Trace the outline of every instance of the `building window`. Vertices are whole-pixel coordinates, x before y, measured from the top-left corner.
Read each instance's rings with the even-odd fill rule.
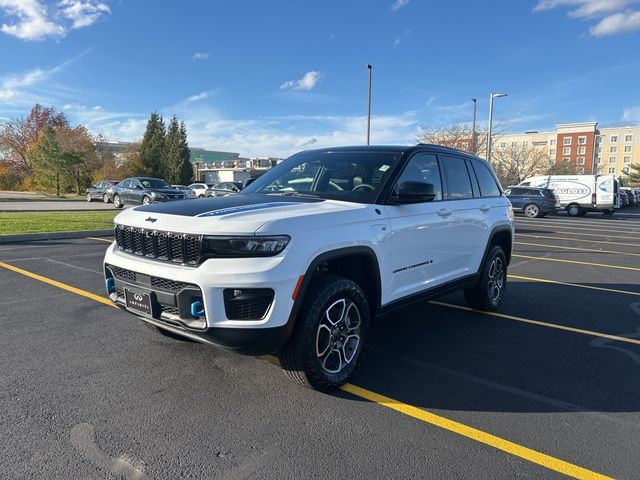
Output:
[[[578,147],[578,153],[579,155],[583,155],[586,154],[586,148],[585,146],[582,146]]]
[[[580,165],[584,165],[585,161],[585,157],[578,157],[577,162]]]
[[[615,173],[615,167],[610,167],[608,171],[608,173],[613,174]]]
[[[596,157],[595,159],[595,163],[598,164],[601,162],[601,157]]]
[[[616,163],[617,161],[617,157],[612,157],[614,156],[610,157],[609,158],[609,163]]]
[[[623,162],[626,163],[631,163],[631,158],[630,156],[626,156],[623,158]]]
[[[557,149],[553,148],[549,150],[549,155],[551,156],[555,156],[556,154],[556,150]]]
[[[505,142],[501,142],[500,144],[500,148],[506,148],[506,144]]]
[[[629,153],[633,150],[632,149],[631,145],[628,145],[624,146],[624,151],[625,153]]]
[[[564,137],[563,140],[563,145],[571,145],[571,137]]]
[[[511,147],[517,147],[517,142],[512,142],[511,145]]]
[[[610,149],[610,153],[617,153],[617,146],[611,146]]]
[[[578,139],[578,145],[586,145],[587,136],[579,136]]]
[[[563,155],[570,155],[571,153],[571,148],[569,147],[563,147]]]
[[[526,147],[527,147],[529,142],[527,141],[523,141],[523,146]]]
[[[554,146],[556,145],[556,141],[557,140],[553,139],[551,140],[550,141],[550,146]]]
[[[626,142],[632,142],[633,140],[633,135],[625,135],[624,140]]]
[[[568,157],[563,157],[562,160],[562,162],[568,163],[570,160],[570,158]]]
[[[618,141],[618,136],[616,135],[612,135],[610,140],[612,144],[613,143],[617,143]]]
[[[596,137],[596,143],[600,143],[604,142],[605,138],[604,134]]]
[[[602,153],[602,148],[600,145],[597,149],[598,154],[599,153]]]

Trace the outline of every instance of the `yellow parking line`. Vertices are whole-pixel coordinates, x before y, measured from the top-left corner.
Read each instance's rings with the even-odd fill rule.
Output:
[[[604,241],[600,240],[585,239],[581,239],[562,237],[548,236],[544,235],[516,233],[516,236],[537,238],[542,239],[548,239],[568,241],[578,242],[597,243],[616,245],[625,246],[629,246],[640,247],[640,244],[619,242]]]
[[[561,285],[587,289],[603,291],[637,296],[640,296],[640,292],[635,292],[623,290],[613,289],[580,284],[571,283],[539,278],[521,276],[509,274],[508,278],[544,283]]]
[[[640,339],[635,339],[608,334],[582,329],[556,324],[535,320],[528,319],[511,315],[474,309],[469,307],[442,302],[436,300],[428,302],[436,305],[472,312],[480,313],[486,315],[505,319],[544,327],[581,334],[599,338],[603,338],[630,344],[640,345]]]
[[[629,256],[640,256],[640,253],[633,253],[617,251],[597,249],[593,249],[577,247],[561,246],[555,245],[543,244],[524,242],[514,242],[514,244],[530,246],[535,246],[551,248],[567,250],[573,250],[587,252],[598,253],[615,254]]]
[[[526,224],[516,224],[516,230],[518,227],[527,228],[544,228],[556,230],[574,230],[585,231],[583,230],[591,231],[595,230],[599,231],[632,234],[636,233],[640,231],[640,227],[627,230],[604,228],[601,226],[595,226],[591,227],[583,226],[579,227],[557,226],[545,224],[538,224],[528,223]]]
[[[102,238],[98,237],[86,237],[87,239],[99,241],[109,243],[113,243],[113,240],[109,239]]]
[[[492,447],[549,469],[575,478],[588,480],[611,479],[606,476],[548,455],[480,430],[385,396],[352,384],[345,384],[340,388],[344,391],[424,422]],[[102,303],[106,305],[113,306],[109,300],[94,294],[2,262],[0,262],[0,267],[7,269],[45,283]],[[271,356],[260,357],[271,363],[276,363],[277,359]],[[465,307],[460,307],[439,302],[432,302],[440,305],[471,310]],[[613,336],[599,335],[607,338],[618,339],[622,341],[629,340]],[[543,322],[528,321],[531,323],[543,324]],[[577,329],[570,329],[580,333],[584,332]]]
[[[480,430],[391,398],[351,384],[345,384],[341,389],[356,396],[370,401],[391,409],[408,416],[449,431],[537,464],[565,475],[579,479],[608,479],[609,477],[564,461]]]
[[[523,258],[535,260],[546,261],[575,264],[608,268],[627,270],[636,271],[640,271],[640,268],[636,267],[632,267],[615,265],[595,263],[561,259],[525,255],[517,254],[512,254],[512,257]]]
[[[611,478],[567,462],[496,436],[475,428],[391,398],[352,384],[348,383],[339,388],[344,391],[382,406],[389,408],[407,416],[471,439],[475,441],[489,446],[574,478],[585,479],[604,479]],[[279,360],[270,354],[259,358],[277,366],[280,366]]]
[[[112,307],[115,307],[110,300],[103,297],[84,290],[82,290],[64,283],[48,278],[14,266],[0,261],[0,267],[42,282],[75,294],[83,296]]]

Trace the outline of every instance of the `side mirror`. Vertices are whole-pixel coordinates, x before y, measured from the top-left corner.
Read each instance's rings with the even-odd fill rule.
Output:
[[[430,183],[417,181],[406,181],[399,185],[396,191],[390,196],[391,203],[398,204],[402,204],[421,203],[433,201],[436,195],[434,185]]]
[[[142,186],[140,185],[136,185],[135,188],[139,190],[142,190]]]

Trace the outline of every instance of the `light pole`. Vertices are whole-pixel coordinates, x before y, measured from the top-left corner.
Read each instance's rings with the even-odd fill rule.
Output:
[[[505,93],[490,93],[489,119],[487,141],[487,160],[490,164],[491,162],[492,138],[492,128],[493,110],[493,106],[494,98],[504,97],[508,95]]]
[[[371,64],[366,64],[366,68],[368,69],[368,106],[367,129],[367,139],[366,144],[370,146],[370,138],[371,116],[371,109],[372,87],[372,68],[373,68]]]
[[[477,99],[472,97],[473,107],[472,132],[471,149],[471,153],[475,155],[476,153],[476,119],[477,103]]]

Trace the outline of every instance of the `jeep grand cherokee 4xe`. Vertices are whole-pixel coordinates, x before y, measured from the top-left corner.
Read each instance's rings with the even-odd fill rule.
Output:
[[[455,289],[463,289],[469,306],[495,311],[504,296],[514,228],[512,209],[488,163],[457,150],[429,145],[407,147],[347,147],[302,152],[285,160],[237,195],[136,207],[120,213],[115,220],[115,240],[106,253],[104,264],[107,290],[112,302],[168,335],[176,335],[248,354],[277,354],[285,371],[296,381],[325,391],[347,382],[361,361],[374,319],[396,307]]]

